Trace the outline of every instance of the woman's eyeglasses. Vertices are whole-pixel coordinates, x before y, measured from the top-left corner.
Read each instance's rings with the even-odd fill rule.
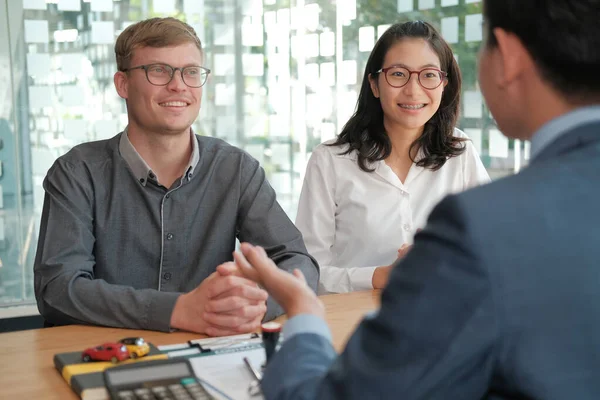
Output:
[[[425,89],[431,90],[440,86],[447,77],[447,73],[435,68],[428,68],[418,71],[412,71],[406,68],[399,66],[392,66],[385,68],[383,68],[376,72],[378,74],[383,73],[388,84],[395,88],[399,88],[405,86],[409,81],[412,74],[417,74],[419,84]]]

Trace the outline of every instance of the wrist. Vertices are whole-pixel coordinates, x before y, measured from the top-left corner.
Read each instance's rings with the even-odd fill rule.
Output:
[[[183,312],[182,310],[184,307],[184,293],[177,298],[177,299],[171,315],[170,322],[170,327],[173,329],[182,329],[181,322],[181,316]]]
[[[297,315],[304,314],[314,315],[323,319],[325,319],[325,310],[323,305],[321,301],[315,296],[314,301],[307,299],[303,299],[307,301],[298,301],[294,304],[290,305],[288,310],[286,310],[286,314],[288,319],[293,317]]]
[[[382,289],[387,283],[389,272],[389,266],[382,266],[376,268],[373,273],[372,281],[372,285],[374,289]]]
[[[184,331],[188,331],[205,334],[205,332],[207,325],[203,318],[202,311],[204,309],[203,305],[200,307],[195,304],[196,299],[193,297],[190,298],[190,293],[181,294],[177,299],[171,315],[170,324],[171,329],[175,329]]]

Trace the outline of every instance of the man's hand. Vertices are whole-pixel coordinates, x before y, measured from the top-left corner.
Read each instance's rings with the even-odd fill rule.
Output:
[[[263,248],[245,243],[241,243],[241,252],[234,252],[234,259],[239,269],[244,276],[264,287],[269,293],[280,305],[285,311],[289,318],[299,314],[311,314],[324,318],[325,313],[324,306],[313,291],[306,283],[304,276],[301,271],[297,269],[291,274],[278,268],[271,259],[269,259]]]
[[[171,327],[183,330],[202,333],[212,336],[222,336],[257,331],[266,311],[266,301],[268,294],[253,282],[241,276],[235,264],[231,262],[217,266],[217,272],[213,273],[195,289],[188,293],[181,295],[177,301],[171,317]]]

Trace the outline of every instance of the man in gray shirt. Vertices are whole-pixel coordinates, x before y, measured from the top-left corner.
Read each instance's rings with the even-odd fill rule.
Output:
[[[111,139],[79,145],[57,160],[48,173],[43,185],[46,192],[35,265],[35,292],[40,313],[51,324],[79,323],[166,331],[178,329],[214,335],[226,335],[257,330],[262,319],[272,319],[282,313],[282,309],[268,298],[266,292],[240,274],[232,259],[236,238],[262,245],[281,269],[291,271],[297,268],[306,276],[312,288],[316,289],[319,273],[317,263],[308,255],[300,234],[280,207],[259,163],[245,152],[217,139],[193,135],[191,125],[199,113],[203,85],[210,71],[202,67],[202,51],[200,42],[191,26],[172,18],[156,18],[134,24],[123,31],[115,46],[118,70],[114,78],[116,90],[126,101],[129,121],[126,130]]]

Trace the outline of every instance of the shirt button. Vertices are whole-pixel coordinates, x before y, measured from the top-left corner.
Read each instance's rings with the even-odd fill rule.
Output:
[[[404,224],[403,229],[404,227],[404,230],[408,232],[409,230],[410,232],[411,228],[409,224]]]
[[[172,233],[168,233],[166,237],[168,239],[166,240],[170,240],[173,239],[174,235]]]
[[[165,197],[168,199],[170,196],[170,194],[166,194]]]
[[[168,273],[168,272],[164,274],[163,277],[164,279],[168,281],[169,280],[171,279],[171,273]]]

